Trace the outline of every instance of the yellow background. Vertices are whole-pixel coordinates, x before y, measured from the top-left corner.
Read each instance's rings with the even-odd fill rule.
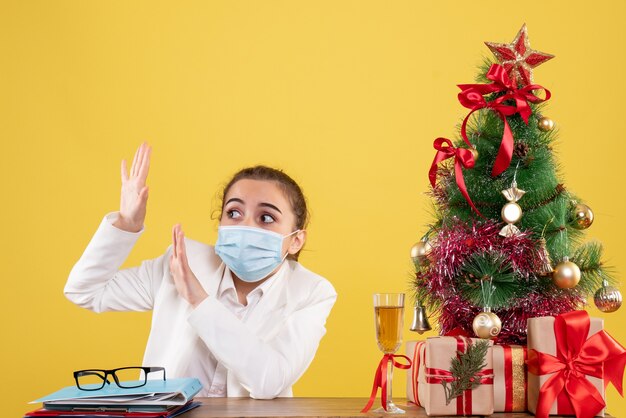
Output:
[[[626,7],[622,1],[527,1],[513,2],[397,1],[240,1],[218,2],[92,1],[3,1],[0,5],[0,116],[2,203],[1,373],[2,415],[17,416],[34,406],[25,403],[72,382],[73,369],[140,364],[149,329],[150,313],[92,313],[70,304],[61,293],[68,274],[106,212],[118,209],[120,159],[131,158],[137,145],[145,139],[155,147],[149,181],[151,189],[146,232],[127,261],[128,266],[161,254],[169,244],[171,225],[181,222],[189,237],[214,243],[217,223],[211,219],[219,189],[235,170],[257,162],[281,167],[299,181],[308,196],[313,216],[303,264],[332,281],[339,295],[316,359],[295,387],[296,396],[368,396],[379,355],[374,338],[372,299],[373,292],[409,291],[409,250],[430,220],[427,173],[433,155],[432,140],[438,136],[451,137],[466,111],[457,103],[457,83],[472,82],[482,58],[490,54],[482,41],[510,42],[524,21],[528,24],[532,47],[558,56],[535,71],[535,80],[554,93],[546,112],[560,127],[558,154],[566,184],[593,207],[597,219],[587,235],[605,243],[605,260],[615,266],[619,278],[625,270],[624,128]],[[604,315],[609,332],[626,343],[625,308],[616,314]],[[626,412],[626,402],[609,390],[609,412]],[[405,396],[405,372],[396,372],[395,395]],[[408,329],[411,316],[407,311],[405,339],[417,339]]]

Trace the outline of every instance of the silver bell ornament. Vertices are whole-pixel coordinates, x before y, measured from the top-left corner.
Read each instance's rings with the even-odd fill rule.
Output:
[[[423,304],[418,301],[414,307],[414,312],[413,321],[410,330],[421,334],[432,329],[428,321],[426,310]]]
[[[607,313],[611,313],[617,311],[621,307],[622,301],[622,297],[621,293],[616,287],[610,286],[607,280],[603,280],[603,284],[601,288],[597,290],[594,296],[594,303],[597,308],[601,311]]]

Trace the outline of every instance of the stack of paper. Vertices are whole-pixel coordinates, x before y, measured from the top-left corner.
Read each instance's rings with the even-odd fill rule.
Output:
[[[191,399],[203,388],[198,379],[192,378],[180,378],[164,380],[149,380],[144,386],[128,389],[119,387],[113,383],[99,390],[89,391],[80,390],[75,386],[69,386],[30,403],[36,403],[43,402],[43,408],[27,413],[24,417],[70,417],[74,418],[99,416],[114,417],[141,417],[150,418],[165,417],[170,418],[181,414],[200,405]]]

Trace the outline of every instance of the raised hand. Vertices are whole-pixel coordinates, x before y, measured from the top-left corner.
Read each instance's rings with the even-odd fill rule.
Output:
[[[179,223],[173,227],[172,237],[173,235],[173,252],[170,261],[170,272],[175,284],[177,290],[180,295],[191,304],[194,308],[205,299],[208,295],[190,268],[188,263],[184,238],[184,234],[180,225]]]
[[[143,227],[145,218],[148,195],[148,188],[146,184],[150,163],[151,147],[145,142],[140,145],[135,154],[129,173],[127,173],[127,169],[126,160],[122,160],[121,169],[121,179],[122,185],[121,189],[120,210],[120,214],[118,219],[113,225],[119,228],[131,232],[139,232]]]

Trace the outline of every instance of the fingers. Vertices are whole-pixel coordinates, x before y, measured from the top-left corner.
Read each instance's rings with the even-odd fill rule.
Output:
[[[183,232],[180,226],[180,224],[177,224],[175,228],[176,238],[176,255],[182,262],[183,251],[185,250],[183,249],[184,243],[183,245],[184,239]]]
[[[125,159],[123,159],[121,165],[121,178],[122,182],[124,182],[128,180],[127,168]]]
[[[144,156],[145,153],[146,143],[144,142],[140,145],[138,157],[135,168],[134,173],[136,178],[139,174],[139,170],[140,168],[145,155]]]
[[[131,169],[131,173],[130,177],[136,177],[141,175],[140,173],[143,165],[146,158],[149,154],[151,149],[147,143],[143,142],[139,147],[136,152]],[[146,172],[145,177],[147,177],[147,169],[149,166],[149,160],[148,165],[145,170]]]
[[[178,235],[177,240],[178,246],[177,253],[180,260],[183,265],[186,266],[188,265],[186,254],[186,250],[184,236],[184,231],[183,233],[182,228],[179,224]]]
[[[176,225],[174,225],[172,232],[173,251],[173,255],[176,259],[177,257],[177,230],[178,224]]]
[[[172,230],[173,252],[174,257],[183,265],[187,265],[186,249],[184,239],[184,233],[180,224],[175,224]]]
[[[130,177],[134,177],[136,169],[137,163],[141,149],[143,145],[142,143],[139,148],[136,151],[134,156],[133,161],[131,165],[130,173]]]
[[[138,171],[138,176],[142,181],[145,184],[148,174],[150,162],[151,148],[147,143],[145,149],[144,147],[143,157],[141,160],[140,165]]]
[[[173,253],[169,261],[170,273],[179,295],[194,307],[194,308],[208,297],[208,295],[190,268],[188,264],[184,239],[184,234],[180,224],[175,224],[172,230]]]

